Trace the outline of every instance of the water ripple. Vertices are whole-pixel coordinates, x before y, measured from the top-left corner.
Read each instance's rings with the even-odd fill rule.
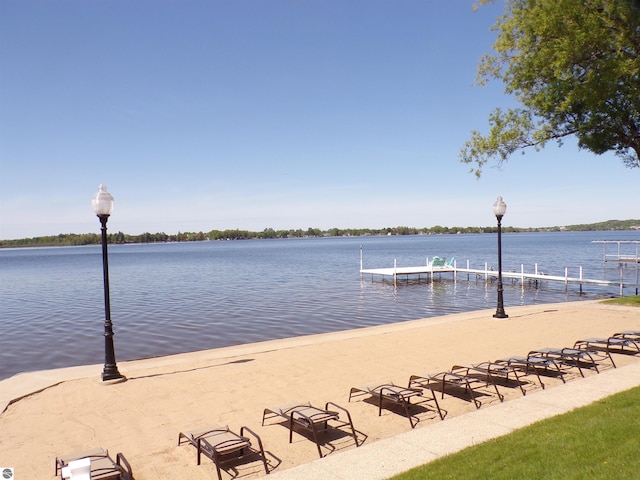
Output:
[[[495,285],[482,281],[401,281],[396,288],[389,282],[361,279],[358,272],[361,243],[365,247],[364,268],[392,266],[395,257],[400,265],[424,264],[427,256],[439,255],[470,259],[477,268],[494,255],[495,238],[491,235],[441,236],[346,239],[322,239],[143,245],[113,245],[109,249],[111,312],[115,334],[116,355],[119,361],[281,338],[364,327],[479,309],[495,308]],[[100,247],[75,247],[71,248],[0,250],[0,379],[24,371],[104,362],[104,305]],[[600,247],[594,248],[591,234],[544,234],[505,236],[505,269],[519,270],[521,261],[530,269],[541,260],[551,263],[539,266],[549,273],[563,271],[560,261],[591,268],[594,276],[621,274],[602,270]],[[596,298],[617,293],[611,289],[589,288],[586,295],[559,285],[544,285],[542,289],[525,288],[509,283],[505,285],[505,305],[514,305]]]

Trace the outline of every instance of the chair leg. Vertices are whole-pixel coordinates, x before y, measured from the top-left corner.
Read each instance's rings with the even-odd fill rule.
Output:
[[[261,459],[263,463],[265,470],[266,474],[270,474],[269,473],[266,457],[261,439],[258,435],[247,427],[243,426],[240,431],[240,436],[244,436],[245,430],[255,438],[257,442]]]
[[[294,423],[293,418],[293,414],[291,414],[289,421],[289,442],[291,445],[292,441],[293,431]]]
[[[357,436],[352,420],[351,416],[348,410],[332,402],[327,402],[324,407],[325,410],[328,410],[331,405],[332,405],[336,408],[344,413],[347,417],[348,422],[344,422],[342,419],[337,420],[345,424],[341,426],[349,425],[351,429],[352,434],[356,447],[358,447],[358,441]],[[328,420],[325,424],[325,428],[328,428]]]
[[[220,468],[217,463],[216,465],[216,469],[218,478],[218,480],[222,480],[221,472]]]
[[[504,400],[504,395],[503,395],[500,393],[496,383],[494,382],[493,378],[490,378],[491,383],[493,386],[495,390],[497,395],[501,402],[505,401]]]
[[[313,436],[314,441],[316,444],[318,452],[320,458],[324,458],[321,450],[320,443],[318,437],[315,423],[311,423],[311,429]]]
[[[442,421],[443,419],[444,421],[444,417],[440,408],[439,403],[437,399],[437,397],[431,388],[429,388],[429,392],[430,391],[435,404],[439,415]]]
[[[356,447],[359,447],[357,436],[351,417],[349,412],[347,410],[347,416],[352,433]]]
[[[405,400],[407,401],[402,401],[403,407],[404,405],[405,412],[409,420],[411,427],[411,428],[415,428],[416,424],[417,426],[417,421],[414,425],[412,417],[410,413],[410,405],[411,405],[409,400]]]
[[[523,396],[526,396],[526,391],[523,386],[521,381],[517,373],[516,369],[511,370],[513,371],[515,378],[515,380],[519,387]],[[508,375],[508,371],[507,374],[507,383],[509,378]]]
[[[613,368],[617,368],[617,367],[613,359],[613,358],[608,350],[607,351],[606,353],[608,357],[612,364]]]
[[[202,452],[201,440],[199,437],[197,440],[197,465],[200,465],[201,463],[201,450]]]
[[[479,409],[481,407],[481,403],[480,401],[476,399],[473,389],[467,383],[468,389],[468,391],[473,402],[476,408],[477,409]]]

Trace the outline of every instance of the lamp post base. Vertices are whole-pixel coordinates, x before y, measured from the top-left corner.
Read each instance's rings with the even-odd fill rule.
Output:
[[[111,382],[116,383],[119,381],[125,381],[126,379],[125,375],[120,374],[116,366],[116,368],[109,369],[105,368],[102,373],[101,377],[103,382]]]
[[[508,318],[508,316],[503,310],[502,312],[498,311],[492,316],[495,318],[499,318],[501,319]]]
[[[116,378],[106,379],[103,378],[99,383],[102,385],[111,385],[125,382],[127,379],[125,376],[121,375],[120,376]]]

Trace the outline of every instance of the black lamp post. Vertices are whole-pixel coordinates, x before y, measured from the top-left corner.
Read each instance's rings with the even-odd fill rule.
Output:
[[[102,374],[102,381],[108,381],[117,380],[122,381],[127,379],[123,375],[119,373],[116,363],[113,338],[113,331],[110,310],[109,284],[108,265],[107,238],[107,222],[113,208],[114,199],[111,194],[107,192],[107,186],[100,184],[99,191],[92,197],[92,206],[101,223],[101,233],[103,264],[105,315],[104,331],[105,341],[105,362]]]
[[[492,316],[495,318],[508,318],[508,315],[505,313],[503,301],[502,267],[501,240],[501,221],[506,211],[507,206],[503,201],[501,196],[498,196],[497,200],[493,205],[493,211],[497,219],[498,227],[498,266],[497,307],[496,313]]]

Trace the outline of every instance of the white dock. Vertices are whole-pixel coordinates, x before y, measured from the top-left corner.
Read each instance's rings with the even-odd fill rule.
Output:
[[[466,274],[468,281],[472,275],[477,279],[482,277],[486,283],[498,277],[498,272],[489,268],[487,264],[481,269],[470,268],[468,259],[466,268],[458,268],[455,260],[452,265],[434,266],[429,262],[422,266],[398,267],[394,259],[394,267],[385,268],[363,269],[361,259],[361,278],[365,275],[371,275],[373,280],[375,276],[392,277],[395,286],[399,277],[425,276],[433,282],[436,275],[451,274],[455,282],[460,274]],[[564,276],[548,275],[538,271],[537,264],[533,273],[524,272],[524,265],[521,265],[521,272],[507,271],[502,271],[502,278],[519,280],[524,288],[527,281],[543,281],[564,282],[565,288],[570,284],[578,284],[582,293],[583,285],[619,286],[620,296],[623,296],[626,285],[623,281],[613,281],[598,279],[583,278],[582,266],[579,270],[579,277],[569,276],[567,267]]]

